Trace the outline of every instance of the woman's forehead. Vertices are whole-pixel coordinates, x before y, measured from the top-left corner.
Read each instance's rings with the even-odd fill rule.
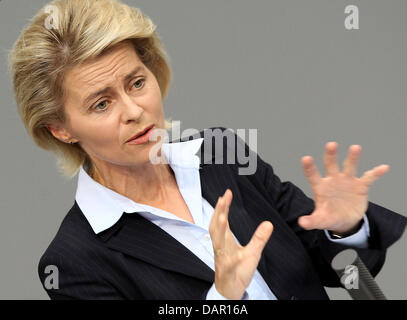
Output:
[[[76,91],[78,96],[82,97],[84,101],[88,95],[93,93],[93,91],[101,91],[105,86],[113,85],[111,81],[115,82],[120,81],[127,81],[138,72],[147,69],[138,57],[133,46],[126,45],[118,47],[106,54],[94,60],[75,67],[68,71],[65,77],[65,85],[68,92]]]
[[[69,81],[81,85],[88,84],[92,85],[97,83],[101,80],[96,78],[100,76],[106,76],[115,74],[119,72],[118,76],[125,76],[125,73],[128,67],[132,67],[143,64],[138,57],[133,46],[129,45],[117,47],[114,50],[104,54],[90,61],[85,62],[75,67],[68,71],[65,78]]]

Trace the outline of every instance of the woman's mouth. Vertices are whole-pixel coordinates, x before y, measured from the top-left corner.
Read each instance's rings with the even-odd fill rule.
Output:
[[[140,135],[136,138],[129,141],[126,143],[129,144],[133,145],[142,144],[148,142],[149,140],[150,135],[154,128],[154,126],[151,127],[151,128],[147,130],[144,134]]]

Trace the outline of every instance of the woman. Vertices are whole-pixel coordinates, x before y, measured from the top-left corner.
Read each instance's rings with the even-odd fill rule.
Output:
[[[254,154],[258,167],[254,175],[238,175],[239,164],[197,161],[196,152],[208,155],[211,161],[219,155],[207,147],[218,136],[208,138],[202,131],[194,139],[177,143],[166,143],[155,134],[170,128],[170,123],[165,119],[162,101],[168,91],[171,75],[167,56],[152,21],[139,10],[113,0],[59,0],[51,3],[38,13],[17,40],[10,55],[14,89],[19,113],[29,133],[37,145],[56,154],[59,167],[67,178],[79,174],[74,205],[66,216],[53,240],[39,261],[38,272],[44,288],[52,299],[329,299],[322,286],[340,286],[339,279],[329,266],[329,259],[341,250],[353,246],[374,276],[381,270],[387,248],[402,235],[407,218],[369,202],[367,198],[369,185],[388,170],[388,166],[378,166],[356,179],[356,164],[360,151],[360,146],[352,146],[341,173],[336,163],[336,143],[328,143],[325,152],[326,178],[322,178],[309,156],[302,159],[304,170],[313,190],[315,203],[289,182],[281,182],[270,165]],[[253,153],[236,135],[232,135],[240,148]],[[230,131],[216,127],[214,132],[222,135]],[[231,152],[230,145],[224,146],[223,152]],[[163,161],[155,162],[154,154]]]

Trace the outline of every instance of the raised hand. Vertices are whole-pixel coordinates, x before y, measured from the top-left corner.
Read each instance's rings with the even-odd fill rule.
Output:
[[[350,146],[348,154],[343,164],[343,172],[339,171],[337,160],[337,152],[338,144],[335,142],[330,142],[325,145],[324,163],[326,170],[326,177],[322,177],[314,164],[311,156],[306,156],[301,159],[304,173],[311,186],[314,198],[315,210],[309,215],[302,216],[298,220],[299,225],[306,230],[315,229],[326,229],[334,232],[338,234],[346,234],[357,226],[363,218],[368,206],[368,191],[371,184],[382,175],[389,171],[389,165],[380,165],[370,170],[366,171],[362,177],[356,177],[357,171],[357,164],[361,150],[361,146],[357,145]]]
[[[237,243],[229,227],[228,218],[229,209],[232,199],[232,193],[230,189],[227,189],[224,195],[218,199],[210,225],[209,229],[213,245],[215,264],[215,286],[217,291],[226,298],[236,300],[241,299],[252,278],[260,260],[261,254],[265,245],[270,237],[274,227],[270,221],[263,221],[257,228],[254,234],[249,242],[246,246],[242,246]]]

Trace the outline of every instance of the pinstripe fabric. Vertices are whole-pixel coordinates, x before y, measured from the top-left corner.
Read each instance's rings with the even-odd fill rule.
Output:
[[[200,137],[206,139],[200,151],[201,165],[200,175],[202,195],[214,208],[219,196],[229,187],[233,193],[233,199],[229,212],[229,224],[233,233],[242,245],[247,244],[259,223],[266,219],[272,221],[274,228],[273,234],[264,249],[258,268],[261,275],[278,299],[329,299],[323,286],[340,287],[338,276],[330,268],[329,263],[336,253],[350,246],[328,240],[322,230],[303,230],[296,222],[298,217],[313,212],[313,201],[291,182],[281,182],[271,166],[265,162],[246,145],[240,138],[224,128],[217,128],[213,136],[207,137],[204,130],[188,140]],[[50,289],[44,287],[51,299],[204,299],[214,280],[214,271],[162,229],[136,213],[123,214],[117,223],[99,234],[95,234],[75,201],[72,207],[65,217],[57,233],[39,261],[38,270],[40,280],[44,285],[47,275],[44,271],[47,265],[57,265],[59,272],[59,289]],[[370,202],[367,211],[370,233],[368,248],[354,248],[374,276],[379,272],[385,261],[386,249],[401,237],[407,222],[406,217]],[[234,147],[244,148],[251,159],[257,161],[257,171],[250,175],[239,175],[240,165],[236,156],[234,163],[227,162],[226,155],[231,146],[224,142],[222,155],[211,148],[217,135],[232,134],[236,141]]]

